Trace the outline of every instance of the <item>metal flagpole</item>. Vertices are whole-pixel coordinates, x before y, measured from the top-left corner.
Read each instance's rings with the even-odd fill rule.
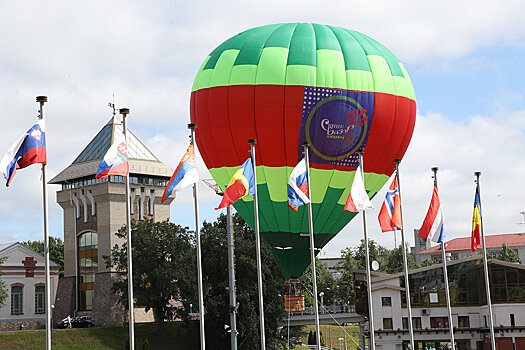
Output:
[[[410,295],[409,280],[408,268],[405,243],[403,214],[402,209],[400,176],[399,175],[399,169],[400,159],[395,159],[394,162],[396,165],[396,173],[398,185],[398,192],[400,203],[401,229],[402,250],[403,256],[404,272],[405,280],[406,296],[408,315],[408,323],[411,349],[414,350],[415,349],[415,345],[413,329],[412,318],[411,299]]]
[[[483,227],[483,219],[481,216],[481,235],[483,247],[484,274],[487,300],[487,303],[489,311],[489,318],[491,341],[491,346],[492,350],[496,350],[496,345],[495,341],[494,328],[493,315],[490,290],[490,285],[488,271],[488,265],[487,256],[486,245]],[[481,201],[480,184],[479,179],[481,172],[475,172],[474,174],[476,177],[477,192],[479,197],[480,207],[480,215],[481,213]]]
[[[256,160],[255,153],[255,144],[257,143],[256,139],[249,139],[248,142],[251,147],[251,155],[253,167],[254,181],[254,219],[255,229],[257,270],[258,284],[259,307],[260,325],[261,346],[261,350],[266,350],[265,343],[264,315],[263,290],[260,246],[259,219],[258,209],[257,192]]]
[[[447,304],[448,317],[449,321],[450,336],[451,346],[451,350],[455,350],[454,331],[451,307],[450,294],[449,289],[448,274],[446,258],[446,250],[444,242],[441,242],[440,245],[442,253],[443,268],[443,272],[445,285],[445,292]],[[438,167],[434,167],[430,170],[432,170],[434,174],[434,183],[436,187],[436,191],[438,189],[437,180],[437,175]]]
[[[228,256],[229,287],[230,315],[231,348],[231,350],[237,350],[237,340],[236,317],[236,298],[235,275],[235,268],[234,241],[233,224],[231,206],[227,206],[227,222]]]
[[[371,280],[369,250],[366,220],[366,211],[364,210],[362,211],[363,217],[363,226],[365,245],[365,260],[367,279],[368,304],[369,306],[369,334],[370,332],[369,349],[371,350],[375,350],[374,322],[373,311],[372,297]],[[359,156],[359,161],[361,172],[360,174],[355,173],[355,176],[361,176],[364,184],[363,163],[363,156],[364,150],[359,148],[358,152]]]
[[[315,250],[314,236],[313,221],[311,194],[312,187],[310,182],[309,163],[309,154],[308,152],[309,146],[308,142],[304,142],[303,145],[304,149],[304,153],[306,165],[306,172],[308,187],[308,197],[310,200],[308,204],[309,233],[310,243],[311,266],[312,270],[312,277],[314,304],[314,309],[316,332],[316,339],[317,349],[320,350],[321,349],[319,316],[318,297],[316,277]]]
[[[200,345],[201,350],[205,350],[205,339],[204,316],[203,287],[202,276],[202,263],[201,254],[200,231],[199,217],[198,198],[198,193],[197,182],[193,184],[194,207],[195,213],[195,228],[196,242],[197,262],[198,284],[198,291],[200,331]],[[194,135],[196,124],[192,123],[187,125],[191,132],[191,142],[195,148]]]
[[[129,178],[129,171],[125,178],[125,187],[126,209],[126,218],[127,240],[127,258],[128,280],[128,289],[129,327],[129,338],[130,350],[135,350],[134,339],[134,308],[133,285],[132,258],[132,245],[131,232],[130,203],[130,198],[129,191],[130,193]],[[129,145],[128,140],[127,123],[126,118],[130,111],[128,108],[122,108],[118,111],[123,117],[123,124],[126,147]]]
[[[48,217],[47,181],[46,178],[46,164],[42,164],[42,173],[43,195],[43,204],[44,226],[44,245],[45,267],[45,296],[46,318],[46,349],[51,350],[51,332],[52,328],[51,311],[51,288],[50,275],[49,240]],[[44,103],[47,102],[47,96],[37,96],[36,99],[40,106],[40,119],[44,119]],[[47,161],[47,149],[46,151],[46,163]],[[47,146],[47,139],[46,144]]]

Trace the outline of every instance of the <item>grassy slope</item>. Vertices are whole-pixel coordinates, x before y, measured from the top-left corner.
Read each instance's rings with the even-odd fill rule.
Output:
[[[321,325],[320,330],[323,335],[325,339],[326,346],[329,347],[330,345],[330,336],[331,334],[332,346],[335,349],[339,349],[339,338],[344,338],[345,334],[342,327],[331,325],[330,327],[327,325]],[[359,342],[359,327],[355,325],[344,326],[344,328],[347,334],[346,337],[347,350],[352,350],[356,349]],[[315,326],[307,326],[302,329],[305,331],[303,338],[302,338],[305,343],[308,338],[308,334],[310,330],[315,331]]]
[[[76,349],[81,350],[104,350],[115,349],[124,350],[126,347],[126,342],[128,338],[128,327],[124,326],[122,327],[99,327],[83,329],[67,329],[53,330],[52,335],[52,346],[54,350]],[[158,335],[156,325],[152,324],[140,324],[135,326],[135,349],[142,349],[145,338],[149,341],[149,350],[157,349],[162,350],[167,349],[182,350],[199,349],[199,344],[198,333],[193,332],[185,328],[182,323],[166,323],[163,336]],[[10,332],[0,333],[0,348],[3,350],[38,350],[45,349],[45,331],[40,330],[38,331],[32,331]]]

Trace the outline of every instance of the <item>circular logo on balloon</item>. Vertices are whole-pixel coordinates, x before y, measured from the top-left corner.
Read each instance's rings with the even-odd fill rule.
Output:
[[[366,109],[358,102],[354,98],[344,95],[333,95],[319,101],[311,110],[307,118],[304,131],[305,131],[306,141],[308,141],[314,154],[318,157],[326,161],[334,161],[341,160],[348,157],[357,151],[364,143],[368,133],[370,120]]]

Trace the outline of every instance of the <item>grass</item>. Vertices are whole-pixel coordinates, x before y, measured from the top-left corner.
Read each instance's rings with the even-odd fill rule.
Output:
[[[117,349],[122,350],[126,349],[127,340],[129,335],[127,326],[119,326],[117,327],[99,327],[80,329],[60,329],[52,331],[52,346],[54,350],[69,350],[73,349],[84,350],[102,350]],[[166,323],[163,335],[158,334],[156,324],[136,324],[135,329],[135,349],[141,350],[147,337],[150,350],[165,350],[169,349],[182,350],[199,349],[198,333],[188,329],[180,322]],[[38,350],[45,349],[45,330],[29,331],[7,332],[0,333],[0,348],[4,350]]]
[[[339,344],[339,338],[345,339],[346,335],[346,344],[348,350],[356,350],[359,343],[359,327],[356,325],[349,325],[344,327],[333,325],[320,325],[320,332],[323,334],[325,341],[327,347],[330,347],[330,336],[331,338],[331,344],[333,349],[340,349]],[[302,338],[305,343],[307,341],[309,332],[311,331],[315,332],[315,325],[302,327],[305,333]],[[343,343],[343,350],[344,348],[344,341]],[[297,347],[294,349],[298,349]]]

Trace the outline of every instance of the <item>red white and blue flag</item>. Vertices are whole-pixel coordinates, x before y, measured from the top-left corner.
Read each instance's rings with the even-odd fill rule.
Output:
[[[47,164],[46,147],[45,123],[42,118],[17,140],[8,150],[0,161],[0,170],[7,181],[6,186],[9,186],[15,174],[17,169],[21,169],[33,164],[39,163],[43,164]]]
[[[441,207],[436,185],[434,185],[433,193],[429,209],[425,218],[422,226],[419,231],[419,236],[426,239],[430,237],[431,241],[438,243],[444,242],[446,236],[443,223],[444,219],[443,212]]]
[[[382,232],[396,231],[394,229],[401,229],[402,222],[401,219],[401,206],[398,186],[397,173],[393,180],[387,193],[378,217]]]
[[[298,211],[298,207],[299,207],[310,202],[309,195],[309,190],[307,178],[306,167],[306,162],[304,157],[296,166],[293,170],[289,178],[288,191],[288,203],[290,207],[293,211]]]
[[[95,174],[96,179],[102,179],[115,175],[127,176],[129,172],[128,156],[126,142],[122,139],[116,139],[108,150],[101,162],[97,171],[96,176]]]
[[[186,152],[182,158],[178,166],[167,185],[163,194],[162,199],[162,203],[174,192],[179,192],[184,188],[190,185],[198,182],[199,178],[194,151],[193,143],[190,144]]]
[[[344,211],[348,211],[355,212],[363,211],[367,209],[372,209],[374,208],[370,200],[367,192],[364,185],[363,176],[361,165],[359,165],[356,170],[352,184],[350,193],[347,199],[345,204]]]

